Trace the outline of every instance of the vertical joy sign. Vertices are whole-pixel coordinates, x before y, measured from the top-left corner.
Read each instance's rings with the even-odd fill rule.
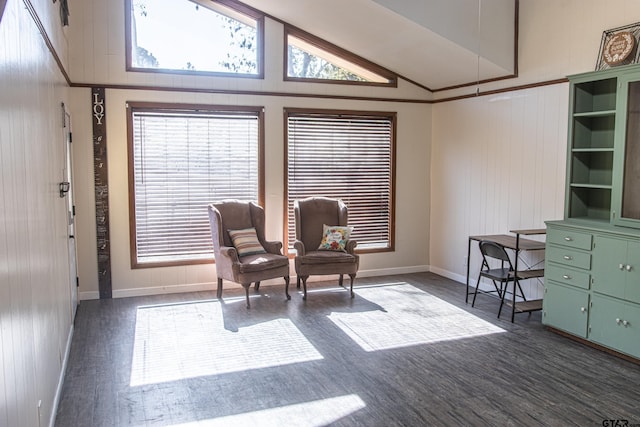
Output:
[[[109,217],[107,151],[106,124],[105,91],[104,87],[93,87],[91,93],[93,133],[94,169],[96,225],[96,232],[98,263],[99,294],[101,299],[112,297],[111,271],[110,260]]]

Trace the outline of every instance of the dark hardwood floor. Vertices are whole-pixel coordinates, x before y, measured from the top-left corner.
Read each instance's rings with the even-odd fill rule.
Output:
[[[307,302],[295,291],[290,302],[284,299],[284,286],[262,286],[257,294],[252,288],[251,310],[245,308],[243,290],[225,289],[223,302],[215,299],[215,292],[207,292],[80,302],[72,345],[55,426],[215,426],[219,425],[364,426],[602,426],[604,420],[627,420],[628,425],[640,424],[640,366],[550,332],[541,325],[540,313],[517,315],[513,325],[506,314],[497,320],[497,300],[480,295],[474,309],[464,303],[464,286],[429,272],[385,277],[356,279],[355,298],[334,283],[311,283]]]

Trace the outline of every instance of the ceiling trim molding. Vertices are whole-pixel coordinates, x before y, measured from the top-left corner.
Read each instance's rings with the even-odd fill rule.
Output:
[[[90,88],[96,86],[106,87],[106,89],[123,90],[152,91],[195,93],[219,94],[228,95],[237,95],[277,97],[307,98],[349,100],[364,101],[387,102],[427,104],[433,103],[433,100],[428,100],[401,98],[391,98],[364,96],[340,95],[287,92],[264,91],[248,90],[237,90],[200,88],[155,86],[135,85],[111,84],[79,83],[72,83],[69,87],[80,88]]]
[[[565,83],[570,82],[566,77],[557,79],[539,82],[516,86],[512,86],[498,89],[457,96],[439,99],[430,102],[434,104],[474,98],[481,96],[485,96],[517,91],[540,87]]]
[[[22,0],[25,6],[32,18],[46,45],[48,49],[52,55],[59,68],[65,80],[70,87],[72,83],[69,76],[47,32],[31,1],[32,0]],[[0,6],[4,9],[4,4],[0,3]],[[0,0],[1,1],[6,2],[5,0]],[[1,13],[3,10],[0,10]]]

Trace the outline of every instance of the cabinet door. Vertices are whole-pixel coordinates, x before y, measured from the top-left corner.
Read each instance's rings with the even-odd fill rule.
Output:
[[[617,109],[621,112],[619,125],[617,125],[616,142],[614,190],[614,201],[616,208],[612,214],[614,224],[640,228],[640,194],[637,190],[640,185],[640,76],[634,74],[621,79]]]
[[[570,333],[583,338],[587,337],[588,306],[589,296],[587,292],[574,288],[568,287],[550,282],[545,283],[545,293],[543,301],[543,315],[542,320],[544,324]]]
[[[627,263],[628,267],[625,290],[625,299],[636,303],[640,303],[640,242],[631,242],[628,244],[627,257]]]
[[[592,289],[597,292],[620,298],[625,298],[625,288],[627,257],[627,241],[608,237],[596,236],[594,238],[592,280]]]
[[[630,303],[599,295],[593,295],[590,311],[589,330],[589,339],[593,341],[635,357],[640,357],[640,305]]]

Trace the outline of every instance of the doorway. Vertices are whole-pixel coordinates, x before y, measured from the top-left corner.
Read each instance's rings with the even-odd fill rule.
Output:
[[[69,273],[69,285],[71,308],[71,316],[72,322],[75,318],[78,304],[78,287],[77,264],[77,258],[75,232],[75,207],[73,195],[73,162],[71,116],[62,102],[63,126],[64,166],[60,192],[60,197],[66,198],[66,211],[68,235]]]

